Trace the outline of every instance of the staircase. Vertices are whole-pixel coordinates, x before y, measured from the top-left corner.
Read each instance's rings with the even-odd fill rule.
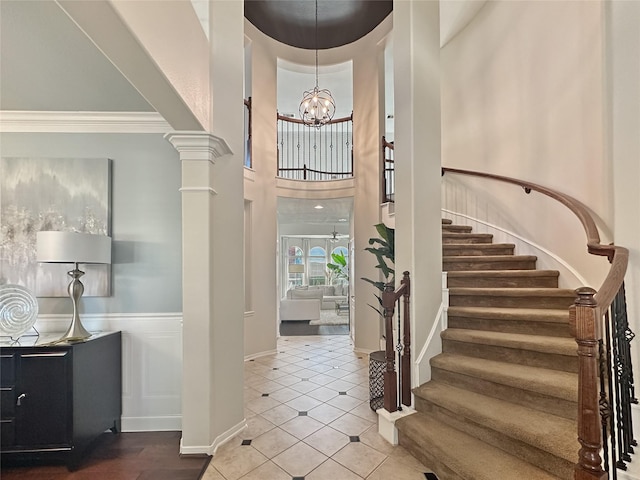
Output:
[[[450,220],[443,220],[443,270],[447,271],[450,302],[448,313],[448,329],[442,332],[442,353],[431,360],[432,380],[414,389],[416,413],[396,422],[400,443],[437,474],[440,480],[513,480],[572,479],[579,447],[577,440],[577,346],[569,331],[569,306],[574,303],[575,291],[558,288],[558,271],[536,270],[536,256],[514,255],[514,244],[492,244],[492,234],[472,234],[471,227],[451,224]]]

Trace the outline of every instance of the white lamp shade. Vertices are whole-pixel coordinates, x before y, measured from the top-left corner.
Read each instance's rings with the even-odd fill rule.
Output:
[[[100,235],[72,232],[50,231],[41,231],[37,233],[37,261],[43,263],[76,263],[111,264],[111,237]]]

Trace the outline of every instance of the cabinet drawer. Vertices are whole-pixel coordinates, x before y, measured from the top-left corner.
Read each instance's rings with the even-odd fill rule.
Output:
[[[14,417],[15,413],[15,405],[16,401],[15,388],[14,386],[6,387],[2,386],[4,387],[0,387],[0,409],[1,413],[0,417],[3,419]]]
[[[9,447],[14,445],[15,441],[15,423],[13,419],[2,419],[0,422],[0,443],[2,447]]]
[[[10,354],[2,353],[0,356],[0,386],[10,386],[15,384],[15,354]]]

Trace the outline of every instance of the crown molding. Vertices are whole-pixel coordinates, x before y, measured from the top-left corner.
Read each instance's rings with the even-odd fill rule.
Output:
[[[174,130],[158,112],[91,112],[39,111],[0,111],[0,132],[15,133],[158,133],[163,134]]]

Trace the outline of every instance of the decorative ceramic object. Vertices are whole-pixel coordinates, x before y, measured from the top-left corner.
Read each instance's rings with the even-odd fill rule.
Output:
[[[31,329],[37,320],[38,310],[38,305],[37,300],[31,291],[24,287],[19,285],[10,284],[0,285],[0,334],[6,336],[16,339]]]

